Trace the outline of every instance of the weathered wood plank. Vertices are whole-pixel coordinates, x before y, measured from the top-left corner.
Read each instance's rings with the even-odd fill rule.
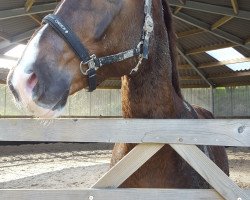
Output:
[[[30,12],[29,11],[35,2],[37,0],[26,0],[25,6],[26,12]]]
[[[151,120],[135,119],[131,120],[115,119],[59,119],[48,121],[44,120],[44,121],[33,119],[0,119],[0,141],[43,141],[74,142],[104,142],[111,143],[115,142],[138,143],[164,143],[187,144],[195,144],[202,145],[206,144],[228,146],[250,146],[250,120],[195,120]]]
[[[181,200],[185,199],[196,200],[224,200],[216,191],[212,190],[208,190],[178,189],[85,189],[83,190],[0,190],[0,199],[7,200],[42,200],[86,200],[90,199],[97,200],[130,200],[134,199],[141,200],[164,200],[168,199],[175,200]],[[245,191],[250,195],[250,189]]]
[[[211,30],[214,30],[220,27],[226,23],[234,18],[235,17],[229,16],[224,16],[217,21],[211,26]]]
[[[193,28],[195,29],[191,29],[186,31],[176,33],[178,38],[181,38],[191,36],[202,33],[206,32],[204,30],[197,28]]]
[[[91,187],[93,188],[116,188],[120,185],[138,169],[149,159],[165,145],[163,144],[139,144],[132,150],[121,160],[113,167],[96,183]]]
[[[239,9],[238,0],[231,0],[231,3],[235,14],[238,15],[239,11]]]
[[[238,187],[238,185],[233,182],[222,170],[205,155],[199,148],[194,145],[180,145],[172,144],[171,147],[196,170],[216,191],[220,193],[221,196],[228,200],[249,200],[250,198],[244,191],[244,190]]]

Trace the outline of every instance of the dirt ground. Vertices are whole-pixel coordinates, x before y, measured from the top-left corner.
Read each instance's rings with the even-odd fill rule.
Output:
[[[58,143],[56,144],[40,144],[13,146],[0,146],[0,189],[19,188],[27,188],[60,189],[78,189],[91,187],[109,168],[109,162],[111,155],[111,146],[104,144],[69,144]],[[228,148],[227,150],[230,162],[230,176],[241,188],[250,188],[250,148]]]

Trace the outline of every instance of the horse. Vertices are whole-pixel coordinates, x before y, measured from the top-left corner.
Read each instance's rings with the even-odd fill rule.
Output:
[[[124,118],[167,119],[214,119],[212,113],[198,106],[192,106],[184,100],[180,88],[177,67],[176,41],[171,10],[166,0],[100,0],[63,0],[58,6],[53,15],[45,17],[43,25],[31,38],[21,58],[16,66],[9,73],[7,83],[17,102],[34,115],[38,117],[56,117],[60,115],[66,103],[69,96],[82,89],[87,89],[91,92],[102,82],[111,77],[121,77],[122,109]],[[166,145],[142,166],[119,187],[125,188],[209,188],[208,183],[183,160],[169,145]],[[227,156],[224,147],[210,146],[200,146],[198,147],[228,175],[229,173]],[[115,164],[134,148],[135,144],[115,144],[112,154],[111,167]]]

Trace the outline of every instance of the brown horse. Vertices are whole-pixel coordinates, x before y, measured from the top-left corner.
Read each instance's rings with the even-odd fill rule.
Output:
[[[173,29],[171,12],[166,0],[152,0],[152,17],[154,22],[153,31],[150,38],[149,53],[149,58],[143,60],[136,73],[130,74],[131,70],[138,64],[138,57],[133,57],[117,63],[109,64],[97,70],[96,75],[98,84],[110,77],[122,77],[122,109],[124,118],[152,118],[157,119],[214,118],[210,112],[199,107],[192,107],[182,98],[178,80],[175,47],[175,35]],[[79,68],[80,60],[65,41],[47,24],[41,27],[33,36],[17,66],[11,71],[8,77],[8,84],[16,100],[36,116],[45,117],[54,117],[59,115],[67,100],[67,96],[89,86],[87,76],[82,74]],[[99,57],[122,52],[136,46],[140,40],[145,17],[143,0],[64,0],[56,9],[55,14],[65,21],[89,51]],[[162,149],[122,184],[122,187],[197,188],[208,188],[208,184],[167,144]],[[224,147],[201,146],[200,148],[228,175],[228,162]],[[113,151],[112,166],[116,163],[133,148],[134,144],[116,144]]]

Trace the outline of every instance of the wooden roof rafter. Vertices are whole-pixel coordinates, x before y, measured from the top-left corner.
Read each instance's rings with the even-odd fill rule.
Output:
[[[35,2],[37,0],[26,0],[25,6],[26,12],[29,12],[31,8]]]
[[[39,13],[52,12],[56,8],[57,4],[58,3],[47,3],[45,4],[35,5],[30,8],[28,12],[27,12],[25,7],[12,9],[8,10],[6,10],[0,11],[0,20],[13,18],[22,16],[26,16]]]
[[[232,64],[242,63],[246,62],[250,62],[250,57],[247,57],[243,58],[239,58],[230,60],[220,61],[212,62],[202,63],[198,64],[198,67],[196,68],[202,69],[216,67]],[[178,66],[178,69],[182,69],[184,70],[192,67],[188,64],[182,64]]]
[[[236,16],[230,16],[226,15],[224,16],[217,21],[211,26],[211,30],[214,30],[218,28],[234,18]],[[239,11],[238,2],[237,0],[231,0],[231,3],[235,14],[238,15]]]
[[[178,44],[177,50],[178,52],[189,64],[197,73],[209,86],[214,87],[215,87],[215,84],[211,81],[207,79],[207,76],[202,70],[198,69],[197,63],[196,63],[192,60],[190,56],[185,54],[183,48],[179,45]]]
[[[37,14],[33,14],[28,16],[35,21],[39,26],[42,25],[42,20]]]
[[[183,13],[179,12],[178,14],[174,15],[174,17],[182,21],[187,23],[204,30],[211,33],[212,34],[216,36],[224,39],[228,41],[243,47],[249,50],[250,50],[250,45],[246,44],[244,40],[230,33],[224,31],[220,29],[211,30],[210,27],[212,27],[208,24],[195,18]]]
[[[206,31],[199,28],[193,28],[195,29],[191,29],[189,30],[176,33],[176,34],[178,38],[182,38],[192,36],[198,34],[203,33]]]
[[[250,77],[250,71],[245,71],[247,72],[241,71],[237,71],[232,73],[222,74],[214,75],[210,77],[208,77],[209,80],[218,79],[232,78],[241,77]]]
[[[18,43],[30,38],[36,29],[37,28],[30,30],[23,33],[17,35],[11,38],[7,41],[4,41],[0,42],[0,49],[6,48],[7,47],[11,45],[12,44],[18,44]]]
[[[212,82],[212,80],[219,79],[235,78],[238,77],[250,77],[250,72],[248,71],[244,72],[240,71],[238,73],[238,71],[236,72],[229,73],[223,74],[218,74],[210,76],[207,76],[206,79]],[[187,76],[182,76],[181,74],[180,79],[183,80],[202,80],[202,77],[197,75]]]
[[[214,30],[220,27],[226,23],[234,18],[233,16],[224,16],[217,21],[211,26],[211,30]]]
[[[231,0],[231,3],[235,14],[238,15],[239,13],[239,11],[238,0]]]
[[[229,60],[222,61],[216,62],[204,63],[200,64],[198,68],[202,69],[207,68],[215,67],[220,66],[232,64],[242,63],[246,62],[250,62],[250,57],[246,57],[244,58],[240,58]]]
[[[188,50],[186,52],[185,51],[186,55],[193,55],[203,53],[208,51],[220,49],[225,48],[233,47],[238,46],[233,43],[227,42],[225,43],[217,44],[205,46],[203,46],[196,48]]]
[[[248,20],[250,20],[250,11],[240,10],[238,8],[238,14],[235,13],[234,9],[228,7],[215,5],[190,0],[185,3],[186,4],[182,4],[177,0],[168,0],[169,4],[172,6],[181,6],[184,8],[194,10],[211,13],[216,14],[224,15],[229,16],[234,16],[232,17]]]
[[[26,0],[25,6],[26,10],[26,12],[29,12],[32,7],[36,1],[37,0]],[[29,17],[35,21],[38,25],[39,25],[43,24],[41,23],[42,19],[36,14],[30,14]]]
[[[181,11],[183,7],[181,6],[176,6],[175,11],[174,9],[174,14],[176,14]],[[186,0],[179,0],[179,2],[183,5],[185,5],[186,4]]]

